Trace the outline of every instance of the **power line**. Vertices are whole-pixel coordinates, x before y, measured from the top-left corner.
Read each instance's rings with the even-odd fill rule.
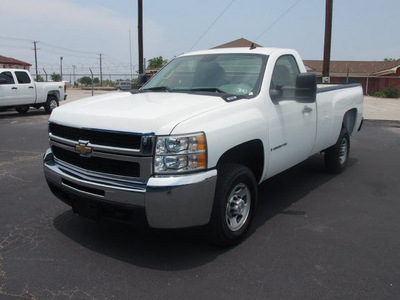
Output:
[[[61,50],[72,52],[74,52],[82,54],[97,55],[97,53],[96,52],[92,52],[77,50],[64,47],[62,47],[45,42],[41,41],[37,41],[35,41],[39,43],[40,42],[42,45],[46,45],[51,48],[55,48]],[[33,41],[31,40],[16,38],[0,36],[0,39],[2,39],[14,41],[20,41],[32,43]]]
[[[228,5],[220,14],[214,21],[207,29],[199,38],[189,50],[189,53],[198,43],[208,32],[213,26],[222,16],[228,9],[233,3],[236,0],[232,0]]]
[[[18,41],[22,41],[31,43],[33,41],[25,39],[13,38],[0,36],[0,39],[4,39]]]
[[[72,49],[58,46],[50,44],[51,43],[41,42],[43,44],[54,48],[63,50],[73,52],[85,54],[96,55],[98,54],[94,52],[92,52],[77,50]]]
[[[61,54],[59,50],[67,51],[67,53],[62,53],[64,57],[76,57],[86,59],[97,60],[100,54],[100,74],[102,72],[102,64],[105,57],[109,59],[109,61],[115,61],[119,63],[118,70],[126,69],[130,69],[130,64],[124,61],[103,53],[99,54],[95,52],[84,51],[67,48],[54,45],[49,43],[36,40],[34,41],[26,39],[14,38],[10,37],[0,36],[0,40],[6,40],[20,42],[24,42],[33,43],[35,49],[35,44],[41,43],[41,51],[45,53],[55,54],[58,58],[60,54]],[[27,47],[12,45],[3,45],[3,47],[15,48],[20,49],[27,49],[32,50],[32,47]],[[36,61],[37,61],[37,57],[35,57],[35,62],[36,66],[39,67],[39,65]],[[42,63],[42,66],[47,65]],[[52,66],[51,68],[53,71],[54,69]],[[36,50],[40,50],[37,47]],[[49,55],[46,56],[48,59]],[[58,65],[57,63],[53,65]]]
[[[23,47],[19,46],[11,45],[0,44],[0,47],[8,48],[17,49],[26,49],[31,50],[31,47]]]
[[[302,0],[298,0],[293,4],[283,13],[268,27],[253,41],[255,42],[262,36],[277,23],[288,13]]]

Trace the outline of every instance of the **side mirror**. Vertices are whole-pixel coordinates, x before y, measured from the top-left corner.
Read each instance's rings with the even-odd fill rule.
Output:
[[[138,80],[138,88],[141,88],[150,78],[151,77],[147,74],[144,73],[140,74],[139,73]]]
[[[297,76],[296,83],[296,99],[298,102],[305,103],[312,103],[316,101],[316,94],[317,88],[316,79],[316,75],[312,73],[301,73]]]
[[[4,78],[0,78],[0,84],[7,84],[8,81]]]

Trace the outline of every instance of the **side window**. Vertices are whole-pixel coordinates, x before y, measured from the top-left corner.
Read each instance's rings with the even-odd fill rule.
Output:
[[[284,55],[278,59],[275,65],[273,72],[270,88],[271,90],[273,89],[278,90],[282,93],[280,97],[281,100],[290,99],[294,99],[295,93],[295,88],[297,75],[300,73],[296,61],[294,57],[290,55]],[[288,88],[289,89],[281,89],[284,87],[292,87],[292,89]]]
[[[15,84],[13,77],[11,72],[7,71],[0,73],[0,79],[5,79],[7,82],[4,84]]]
[[[18,82],[18,83],[23,84],[27,84],[31,83],[31,81],[29,75],[25,72],[21,71],[17,71],[15,72]]]

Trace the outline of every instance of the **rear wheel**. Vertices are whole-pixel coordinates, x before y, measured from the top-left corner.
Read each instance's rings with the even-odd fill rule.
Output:
[[[46,113],[50,114],[53,110],[59,106],[59,104],[58,100],[56,96],[49,96],[44,106]]]
[[[327,170],[332,173],[339,173],[343,172],[346,168],[348,164],[350,149],[350,140],[349,135],[347,130],[343,127],[341,131],[338,139],[335,145],[329,148],[325,152],[325,165]]]
[[[210,234],[211,240],[214,244],[222,246],[231,246],[241,241],[246,235],[252,222],[257,196],[257,184],[254,176],[250,169],[242,165],[234,164],[227,164],[218,169],[218,175],[217,186],[214,201],[213,213],[210,223]]]
[[[26,114],[29,110],[29,106],[22,106],[24,107],[20,107],[16,108],[16,111],[21,114]]]

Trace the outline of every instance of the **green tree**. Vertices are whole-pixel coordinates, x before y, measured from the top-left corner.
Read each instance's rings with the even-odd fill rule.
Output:
[[[399,91],[397,87],[386,87],[383,91],[384,95],[385,93],[386,98],[399,98]]]
[[[150,69],[157,69],[163,67],[168,61],[169,60],[164,60],[162,56],[158,56],[160,57],[154,57],[156,58],[149,59],[147,68]]]
[[[92,84],[92,80],[91,77],[85,76],[86,77],[82,77],[77,80],[80,84],[88,86]]]
[[[138,84],[138,79],[136,78],[134,79],[132,79],[132,89],[137,89],[138,87],[137,88]]]
[[[108,79],[104,80],[103,81],[103,86],[114,87],[115,83],[111,80]]]
[[[59,74],[54,73],[52,74],[51,75],[51,80],[57,82],[61,81],[61,75]]]
[[[37,75],[37,76],[36,78],[36,74],[34,77],[36,82],[44,82],[44,80],[42,76],[41,75]]]
[[[384,58],[384,61],[390,61],[388,62],[395,61],[397,60],[393,58]]]
[[[99,84],[100,82],[99,78],[95,77],[93,80],[94,85],[95,84]]]

